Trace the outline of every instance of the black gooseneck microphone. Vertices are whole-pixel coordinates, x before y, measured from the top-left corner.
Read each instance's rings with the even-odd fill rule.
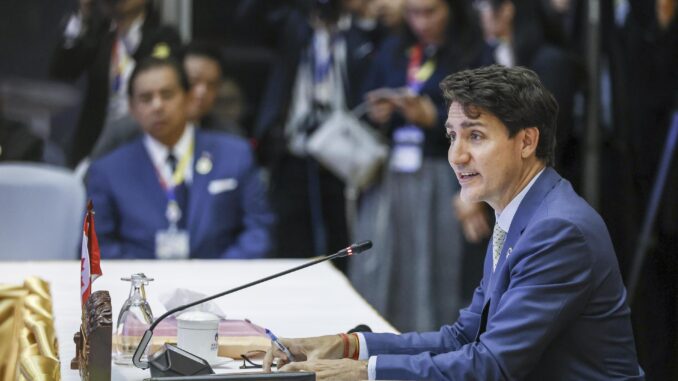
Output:
[[[197,305],[240,290],[245,289],[258,284],[317,264],[325,261],[337,258],[355,255],[368,250],[372,247],[372,242],[368,240],[356,243],[335,253],[298,266],[228,290],[175,308],[168,311],[155,320],[144,333],[137,347],[132,359],[135,366],[142,369],[147,369],[153,365],[145,361],[140,360],[147,347],[153,335],[153,331],[158,324],[167,317],[173,314]],[[162,373],[170,369],[161,369]],[[182,374],[175,371],[174,374]],[[167,364],[168,368],[171,365]]]

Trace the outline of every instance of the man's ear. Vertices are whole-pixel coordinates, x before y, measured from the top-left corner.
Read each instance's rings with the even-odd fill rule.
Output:
[[[521,155],[522,158],[525,159],[535,154],[539,141],[540,135],[538,127],[528,127],[523,130],[522,138]]]

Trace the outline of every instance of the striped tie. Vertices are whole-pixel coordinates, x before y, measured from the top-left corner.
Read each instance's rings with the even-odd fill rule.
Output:
[[[500,256],[501,251],[505,241],[506,235],[505,231],[501,229],[497,222],[495,224],[493,234],[493,272],[495,269]]]

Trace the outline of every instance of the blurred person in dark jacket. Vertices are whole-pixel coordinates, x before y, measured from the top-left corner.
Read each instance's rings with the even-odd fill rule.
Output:
[[[270,190],[272,206],[279,218],[276,235],[278,257],[306,257],[325,254],[346,246],[349,238],[345,214],[344,183],[306,153],[305,144],[308,138],[322,122],[326,120],[336,106],[336,99],[341,96],[349,109],[361,102],[360,88],[378,43],[371,32],[345,12],[339,0],[315,0],[306,2],[277,2],[278,8],[269,14],[276,15],[277,45],[276,56],[273,62],[254,132],[260,158],[270,171]]]
[[[609,177],[604,192],[613,199],[608,206],[609,218],[617,224],[624,220],[625,224],[617,233],[626,245],[620,246],[620,262],[627,268],[627,275],[633,271],[634,258],[632,254],[637,246],[642,224],[650,204],[654,183],[662,163],[662,154],[674,116],[678,110],[678,10],[678,2],[674,0],[630,0],[602,2],[610,20],[605,31],[611,46],[610,55],[613,97],[614,135],[620,137],[615,141],[626,161],[616,160],[610,164],[610,171],[618,175]],[[639,360],[646,371],[648,380],[678,380],[678,333],[676,326],[678,315],[678,205],[675,194],[678,190],[678,159],[674,150],[665,186],[647,246],[644,251],[645,260],[635,298],[632,302],[634,327],[637,337]]]
[[[87,77],[87,82],[82,110],[69,147],[66,148],[68,165],[75,166],[90,153],[97,141],[104,125],[128,115],[126,91],[128,79],[135,65],[141,58],[151,55],[166,57],[176,52],[181,43],[178,33],[172,27],[160,25],[158,15],[152,10],[152,3],[147,0],[79,0],[79,10],[69,18],[61,40],[55,50],[50,67],[50,77],[55,79],[74,82],[83,75]]]
[[[221,88],[224,81],[223,66],[223,59],[218,46],[206,42],[194,41],[187,46],[183,54],[183,65],[188,77],[191,86],[192,100],[189,105],[188,114],[189,119],[203,129],[221,131],[243,135],[242,129],[236,124],[236,120],[219,118],[215,109]]]
[[[385,40],[373,64],[364,89],[368,105],[368,118],[375,127],[387,136],[392,146],[390,157],[380,181],[361,195],[357,225],[354,230],[357,240],[374,239],[374,247],[370,255],[353,259],[349,264],[349,276],[356,289],[382,314],[400,330],[421,330],[432,329],[446,321],[454,320],[463,304],[463,265],[466,256],[482,257],[482,245],[470,250],[464,237],[462,226],[468,228],[469,238],[480,241],[489,235],[490,228],[484,207],[479,203],[456,209],[463,222],[454,216],[453,199],[460,185],[449,176],[447,153],[448,142],[442,132],[447,115],[447,108],[439,88],[440,81],[446,76],[459,70],[491,63],[488,47],[484,44],[477,19],[465,0],[405,0],[405,27],[402,32]],[[476,283],[481,274],[479,269],[471,282]]]

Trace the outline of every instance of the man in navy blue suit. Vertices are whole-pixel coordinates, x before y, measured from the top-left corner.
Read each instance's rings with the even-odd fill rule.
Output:
[[[148,58],[136,66],[130,78],[128,91],[130,111],[143,130],[144,135],[94,162],[88,172],[87,190],[97,212],[97,230],[103,258],[183,259],[188,258],[256,258],[266,256],[271,246],[269,229],[273,221],[262,184],[258,176],[249,145],[242,139],[223,133],[202,131],[187,121],[187,110],[190,94],[186,74],[178,63],[169,59]]]
[[[265,368],[277,357],[282,370],[314,370],[318,379],[515,380],[642,380],[645,376],[638,364],[625,289],[606,226],[600,217],[552,167],[558,104],[532,71],[519,67],[492,66],[458,72],[446,78],[440,85],[450,106],[446,126],[450,143],[448,159],[461,185],[461,197],[468,202],[484,201],[494,209],[496,217],[493,239],[487,250],[483,277],[468,308],[462,310],[456,323],[442,327],[438,332],[396,334],[370,333],[283,340],[297,361],[290,363],[285,355],[273,347],[266,355]]]

